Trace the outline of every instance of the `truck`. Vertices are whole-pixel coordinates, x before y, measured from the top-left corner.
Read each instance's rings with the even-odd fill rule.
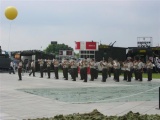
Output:
[[[7,71],[9,70],[10,66],[11,59],[10,59],[8,54],[0,54],[0,72]]]

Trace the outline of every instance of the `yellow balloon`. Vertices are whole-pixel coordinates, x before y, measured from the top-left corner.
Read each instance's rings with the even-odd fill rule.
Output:
[[[18,12],[16,8],[12,6],[10,6],[6,8],[5,11],[5,15],[7,19],[12,20],[16,18],[18,14]]]

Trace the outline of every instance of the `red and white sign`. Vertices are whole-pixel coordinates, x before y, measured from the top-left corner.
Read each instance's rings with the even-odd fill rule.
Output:
[[[76,46],[75,47],[76,50],[98,50],[98,43],[96,42],[88,42],[82,41],[80,42],[75,42]]]
[[[80,42],[75,42],[75,49],[79,50],[80,48]]]
[[[74,52],[71,50],[60,50],[59,53],[60,56],[70,56],[74,55]]]
[[[94,42],[86,42],[86,49],[95,50],[96,50],[97,45],[96,44],[98,43]]]

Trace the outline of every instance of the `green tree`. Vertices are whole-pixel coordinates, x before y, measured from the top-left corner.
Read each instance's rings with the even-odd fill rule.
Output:
[[[52,54],[59,55],[59,50],[72,50],[74,49],[68,46],[69,45],[61,44],[49,44],[48,46],[44,51],[45,53]]]
[[[77,59],[78,58],[80,57],[79,53],[74,53]]]

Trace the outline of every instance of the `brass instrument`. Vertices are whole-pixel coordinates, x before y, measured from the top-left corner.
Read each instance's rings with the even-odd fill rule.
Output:
[[[38,63],[41,64],[45,63],[44,62],[42,59],[38,59]]]
[[[113,64],[114,68],[117,68],[117,62],[115,61],[113,61]]]
[[[93,61],[90,61],[89,64],[89,66],[94,66],[94,65]]]
[[[47,66],[50,66],[51,64],[51,60],[46,60]]]
[[[104,61],[100,61],[100,66],[103,67],[105,66],[103,62]]]
[[[83,66],[83,61],[80,61],[79,64],[79,66]]]
[[[71,61],[70,64],[70,66],[73,66],[74,65],[74,61]]]

